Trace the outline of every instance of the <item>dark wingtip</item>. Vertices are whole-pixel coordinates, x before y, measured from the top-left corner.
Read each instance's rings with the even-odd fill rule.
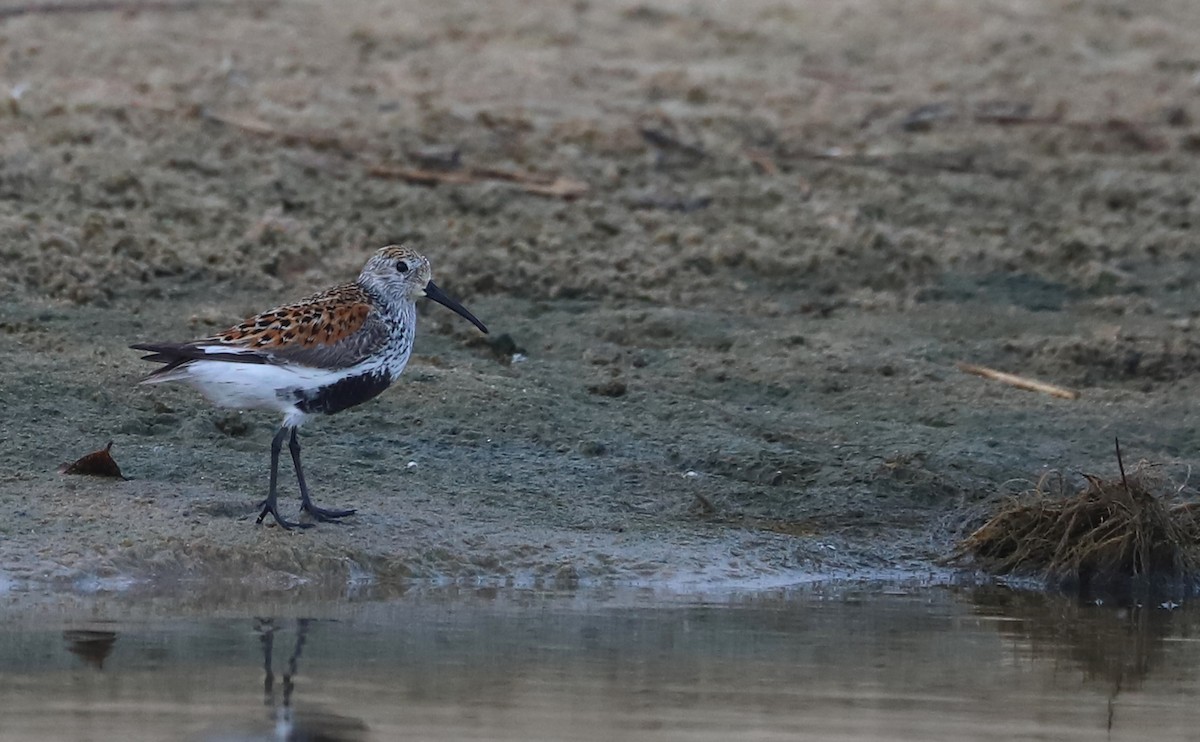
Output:
[[[127,346],[131,349],[145,351],[153,353],[168,353],[174,351],[181,351],[185,346],[179,344],[165,343],[137,343]]]
[[[129,346],[130,349],[148,352],[148,355],[140,356],[141,360],[167,364],[180,360],[179,354],[170,352],[173,347],[165,344],[145,343],[137,343]],[[158,369],[155,373],[161,372],[164,369]]]

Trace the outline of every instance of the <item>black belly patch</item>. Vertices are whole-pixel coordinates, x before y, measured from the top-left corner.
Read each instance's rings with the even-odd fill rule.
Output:
[[[315,391],[295,392],[296,406],[301,412],[313,414],[332,414],[369,400],[377,396],[391,385],[390,374],[383,373],[370,373],[348,377],[331,384],[320,387]]]

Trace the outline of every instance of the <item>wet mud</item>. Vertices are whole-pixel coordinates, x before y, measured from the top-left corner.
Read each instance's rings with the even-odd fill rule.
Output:
[[[1200,222],[1200,8],[1179,3],[739,3],[191,3],[140,10],[2,14],[0,124],[0,584],[99,587],[222,576],[252,586],[413,578],[675,581],[787,579],[928,568],[991,506],[1052,470],[1113,474],[1112,439],[1184,484],[1200,447],[1195,239]],[[307,476],[318,504],[359,509],[348,522],[295,533],[255,526],[275,418],[212,409],[191,389],[135,386],[147,369],[129,343],[192,338],[353,275],[376,247],[407,243],[430,257],[437,281],[493,329],[488,340],[440,306],[422,307],[416,353],[401,382],[377,400],[303,428]],[[1036,378],[1081,392],[1071,401],[961,373],[959,360]],[[62,475],[59,467],[109,442],[126,481]],[[297,507],[293,484],[285,477],[280,500]]]

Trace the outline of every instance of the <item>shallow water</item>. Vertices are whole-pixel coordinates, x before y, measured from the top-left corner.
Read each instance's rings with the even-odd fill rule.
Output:
[[[415,592],[390,601],[287,606],[209,618],[128,618],[137,611],[99,601],[85,621],[49,609],[6,622],[0,633],[0,740],[234,740],[267,739],[383,740],[765,740],[1168,739],[1192,737],[1199,723],[1200,611],[1187,607],[1110,608],[994,587],[965,589],[859,586],[688,597],[635,591],[555,593],[515,590]]]

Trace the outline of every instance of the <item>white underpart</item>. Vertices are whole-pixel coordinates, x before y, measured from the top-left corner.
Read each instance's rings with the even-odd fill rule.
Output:
[[[291,364],[267,364],[196,360],[168,373],[147,378],[141,383],[184,382],[196,388],[214,405],[227,408],[275,410],[285,415],[284,426],[297,427],[309,416],[296,407],[294,396],[297,391],[312,391],[345,378],[369,371],[380,364],[367,362],[349,368],[332,370]]]

